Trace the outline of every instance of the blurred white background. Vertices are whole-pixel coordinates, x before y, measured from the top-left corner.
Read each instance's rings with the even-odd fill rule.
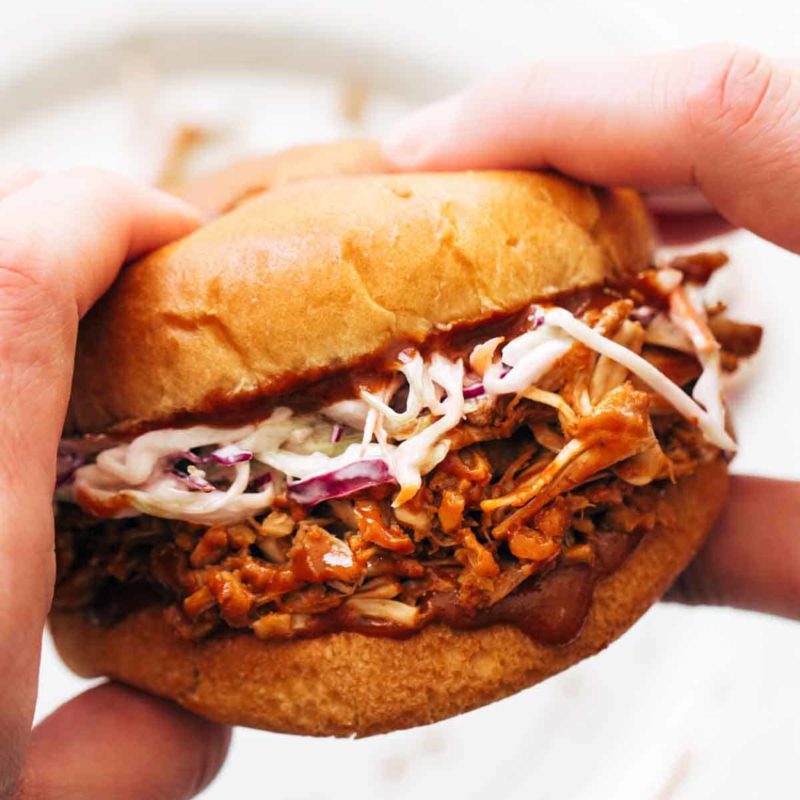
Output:
[[[745,42],[777,55],[794,56],[800,43],[800,6],[775,0],[724,4],[707,0],[634,1],[526,0],[407,0],[393,4],[354,0],[329,3],[306,0],[187,0],[70,2],[30,0],[23,4],[3,4],[4,45],[0,53],[0,161],[50,167],[92,162],[152,179],[176,124],[207,127],[213,136],[193,166],[208,167],[237,155],[268,150],[301,141],[380,131],[402,112],[486,72],[540,57],[630,53],[722,39]],[[785,621],[721,609],[687,609],[665,605],[652,610],[634,630],[605,653],[524,694],[457,719],[422,729],[357,742],[303,739],[238,730],[229,764],[203,798],[225,798],[237,790],[281,799],[456,796],[465,797],[690,800],[710,798],[796,798],[800,793],[800,628]],[[737,471],[800,477],[800,428],[781,424],[796,407],[800,342],[786,298],[800,293],[798,259],[743,233],[722,243],[734,260],[722,290],[740,317],[768,324],[765,346],[747,386],[736,387],[735,409],[742,446]],[[62,667],[47,642],[42,671],[39,718],[85,686]]]

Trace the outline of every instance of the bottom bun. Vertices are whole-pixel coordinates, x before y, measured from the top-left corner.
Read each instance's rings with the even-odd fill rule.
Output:
[[[706,464],[665,491],[657,516],[664,521],[644,537],[637,548],[616,572],[599,582],[585,626],[579,636],[567,646],[552,647],[536,643],[514,627],[500,625],[465,632],[434,624],[405,640],[375,638],[348,632],[326,635],[316,639],[265,643],[246,632],[192,643],[177,637],[157,608],[135,613],[111,628],[96,627],[79,614],[53,614],[50,626],[58,649],[66,664],[83,677],[105,675],[170,699],[212,720],[282,732],[314,735],[365,736],[434,722],[500,699],[540,681],[605,648],[657,601],[696,553],[721,508],[728,481],[725,463],[720,460]]]

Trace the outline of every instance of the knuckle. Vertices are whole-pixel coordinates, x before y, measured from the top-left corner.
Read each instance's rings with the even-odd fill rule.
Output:
[[[718,44],[702,47],[694,53],[690,79],[685,90],[684,107],[689,134],[696,140],[721,134],[728,135],[738,132],[754,123],[760,124],[769,100],[769,90],[775,77],[775,67],[767,57],[755,50],[732,44]]]
[[[474,84],[462,94],[458,117],[453,126],[461,131],[480,132],[478,139],[483,142],[503,142],[509,144],[518,142],[526,137],[527,126],[523,122],[539,93],[542,71],[541,65],[534,62],[510,69],[493,78]],[[497,153],[499,160],[503,160],[503,153]]]
[[[53,280],[46,265],[34,246],[25,245],[8,239],[0,239],[0,325],[5,330],[4,337],[16,332],[13,341],[32,326],[39,328],[45,322],[60,318],[67,307],[67,287]]]
[[[53,295],[54,287],[47,281],[45,266],[40,256],[33,247],[24,245],[11,239],[0,239],[0,294],[5,298],[11,297],[23,300],[38,300],[45,296]]]

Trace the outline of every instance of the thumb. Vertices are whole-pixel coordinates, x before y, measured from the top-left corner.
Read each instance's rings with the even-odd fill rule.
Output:
[[[730,223],[747,228],[789,249],[800,251],[800,213],[792,201],[800,180],[800,69],[796,63],[776,62],[752,50],[726,44],[611,61],[542,62],[502,75],[417,113],[391,132],[384,142],[385,157],[399,169],[528,168],[554,168],[582,180],[609,185],[630,185],[646,189],[695,185]]]
[[[156,798],[163,800],[185,800],[201,792],[221,769],[230,741],[230,729],[201,719],[170,703],[115,684],[105,684],[88,691],[64,705],[34,729],[17,797],[21,800],[52,800],[67,798],[129,800]]]
[[[798,482],[746,476],[734,476],[728,501],[721,517],[698,556],[671,589],[668,599],[695,604],[727,605],[800,619],[800,540],[797,529],[800,518],[800,486]]]

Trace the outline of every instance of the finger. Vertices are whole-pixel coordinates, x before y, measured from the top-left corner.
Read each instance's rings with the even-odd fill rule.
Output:
[[[721,518],[699,555],[678,580],[668,598],[692,604],[726,605],[772,613],[800,619],[800,483],[754,477],[734,476],[728,502]]]
[[[30,184],[41,176],[41,172],[30,167],[24,166],[6,166],[0,168],[0,200],[20,189]]]
[[[33,732],[21,782],[20,800],[60,800],[65,797],[86,800],[140,800],[144,798],[179,800],[195,796],[213,779],[223,764],[230,742],[230,729],[201,719],[170,703],[115,684],[107,684],[91,690],[69,702],[41,723]]]
[[[696,187],[678,187],[678,188],[659,190],[649,190],[644,193],[644,200],[652,212],[665,214],[705,214],[714,213],[715,210],[706,197]]]
[[[89,167],[45,176],[10,196],[0,206],[0,264],[4,270],[25,274],[32,281],[54,284],[75,304],[82,315],[110,284],[122,263],[187,233],[199,224],[197,212],[178,199],[115,174]]]
[[[197,224],[194,213],[178,201],[115,176],[94,170],[78,170],[37,180],[0,201],[0,391],[3,397],[0,418],[0,643],[0,675],[0,726],[5,731],[28,731],[33,711],[42,627],[49,605],[54,573],[52,503],[56,451],[68,398],[78,318],[110,283],[123,261],[187,232]]]
[[[702,240],[732,232],[734,228],[728,221],[716,214],[673,214],[656,214],[656,220],[660,238],[663,243],[671,245],[691,244]]]
[[[0,205],[0,382],[4,397],[4,413],[0,426],[0,438],[21,445],[28,439],[25,432],[35,429],[49,456],[60,430],[70,377],[70,364],[78,319],[109,285],[124,261],[180,236],[197,225],[196,213],[177,199],[114,175],[89,168],[44,177],[7,197]],[[12,468],[11,480],[20,471]],[[25,449],[30,458],[30,442]]]
[[[665,190],[648,191],[644,195],[644,199],[649,209],[655,216],[661,241],[666,244],[675,245],[693,243],[712,237],[731,232],[736,228],[718,214],[699,190],[693,187]]]
[[[631,185],[643,188],[697,186],[731,224],[748,228],[784,246],[800,251],[800,227],[792,197],[800,179],[800,72],[795,65],[773,61],[755,52],[730,45],[716,45],[678,52],[603,62],[584,61],[539,63],[489,81],[418,113],[392,132],[383,145],[387,159],[401,169],[450,169],[502,167],[552,167],[582,180],[607,185]]]

